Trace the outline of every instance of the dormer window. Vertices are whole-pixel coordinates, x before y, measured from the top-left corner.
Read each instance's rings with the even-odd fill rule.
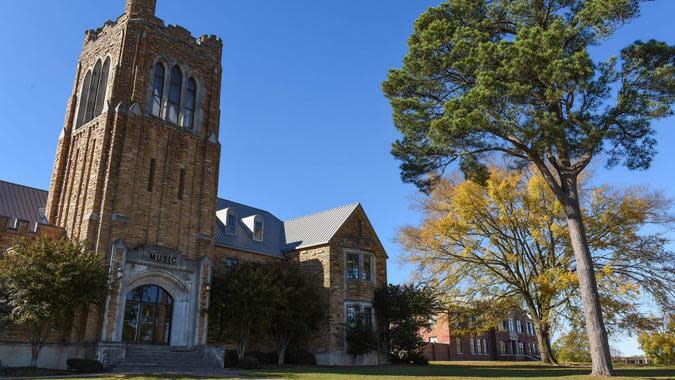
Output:
[[[226,220],[226,233],[230,234],[234,234],[236,230],[236,210],[232,209],[233,208],[229,208],[227,209]]]
[[[262,241],[263,239],[263,220],[261,217],[257,216],[254,220],[254,226],[253,239],[257,241]]]

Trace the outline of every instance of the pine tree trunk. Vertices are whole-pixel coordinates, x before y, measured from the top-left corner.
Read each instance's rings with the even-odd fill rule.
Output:
[[[563,201],[573,250],[575,255],[579,285],[583,307],[586,329],[590,344],[592,367],[592,375],[601,376],[613,376],[613,371],[607,333],[604,323],[593,265],[591,253],[589,249],[579,203],[577,181],[576,176],[566,176],[561,179]]]

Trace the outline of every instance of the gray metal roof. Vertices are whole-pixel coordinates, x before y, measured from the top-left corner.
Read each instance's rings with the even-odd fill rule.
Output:
[[[305,216],[289,220],[284,222],[286,237],[286,243],[285,250],[296,249],[327,243],[331,239],[346,220],[360,204],[355,203],[319,212]]]
[[[256,253],[279,257],[282,257],[282,249],[284,245],[284,230],[283,222],[267,211],[224,199],[217,198],[217,211],[233,208],[236,212],[236,223],[235,232],[231,234],[226,232],[225,225],[225,220],[216,219],[216,229],[215,240],[216,244],[226,247]],[[243,223],[242,219],[259,214],[263,219],[263,241],[258,241],[254,240],[252,231]]]
[[[219,198],[217,204],[217,212],[231,208],[236,210],[236,225],[234,233],[226,233],[224,214],[217,218],[215,241],[217,245],[235,249],[278,257],[282,257],[285,251],[323,244],[327,243],[360,203],[355,203],[311,214],[283,222],[268,211],[224,199]],[[241,220],[254,215],[260,215],[264,221],[264,233],[262,242],[254,240],[252,232]]]
[[[234,233],[227,233],[224,225],[225,221],[216,216],[216,226],[215,243],[221,246],[249,252],[278,257],[283,257],[284,251],[328,243],[333,236],[360,203],[355,203],[292,219],[284,222],[267,211],[225,199],[217,198],[217,212],[230,208],[236,210],[236,225]],[[38,222],[44,222],[44,208],[46,204],[48,191],[37,189],[0,180],[0,214],[15,219],[27,220],[33,225]],[[263,241],[257,241],[253,239],[253,233],[242,219],[259,214],[263,219],[264,226]]]
[[[47,191],[8,182],[0,180],[0,215],[10,217],[10,219],[20,219],[29,221],[32,226],[38,222],[44,222],[44,210],[47,200]]]

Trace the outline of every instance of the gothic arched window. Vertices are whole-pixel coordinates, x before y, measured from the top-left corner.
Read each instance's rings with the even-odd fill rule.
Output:
[[[163,94],[164,84],[165,69],[162,63],[159,62],[154,65],[154,72],[152,86],[152,95],[150,109],[152,115],[157,116],[161,116],[162,104],[162,98]]]
[[[179,67],[176,64],[171,71],[169,92],[168,95],[168,105],[167,120],[174,123],[178,123],[178,118],[180,106],[181,91],[182,83],[182,73]]]
[[[104,62],[101,72],[96,97],[94,112],[94,116],[97,116],[101,114],[103,106],[104,105],[107,86],[107,82],[109,73],[110,65],[110,58],[108,57]]]
[[[92,71],[88,70],[85,76],[85,78],[82,86],[80,95],[79,104],[78,114],[76,128],[81,126],[84,122],[84,116],[86,112],[86,106],[91,80]]]
[[[193,129],[194,119],[194,114],[196,99],[196,91],[197,87],[194,78],[190,78],[187,84],[185,100],[184,101],[183,122],[182,126],[188,129]]]
[[[93,119],[96,100],[96,95],[98,91],[98,87],[101,70],[101,62],[102,61],[98,60],[94,68],[88,93],[87,100],[85,116],[83,122],[86,123]]]

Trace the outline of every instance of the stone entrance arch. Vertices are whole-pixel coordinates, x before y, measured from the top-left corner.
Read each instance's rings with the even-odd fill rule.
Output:
[[[123,338],[128,293],[142,286],[157,286],[163,289],[172,299],[171,327],[170,338],[167,343],[172,346],[187,346],[202,345],[206,343],[206,335],[204,326],[206,326],[206,305],[203,301],[208,299],[208,284],[210,280],[210,261],[207,256],[196,260],[189,259],[181,252],[163,247],[151,246],[141,246],[130,250],[126,248],[122,242],[118,240],[113,248],[113,256],[111,260],[111,269],[118,271],[113,282],[113,289],[106,305],[106,313],[111,316],[112,320],[105,319],[102,333],[103,341],[114,343],[126,343]]]
[[[126,293],[126,297],[122,335],[122,341],[126,343],[137,344],[154,344],[165,345],[169,344],[171,335],[173,314],[174,300],[170,293],[160,286],[153,284],[146,284],[134,288]]]

